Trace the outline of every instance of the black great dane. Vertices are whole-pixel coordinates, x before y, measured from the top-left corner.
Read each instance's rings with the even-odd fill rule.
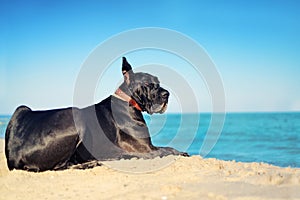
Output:
[[[123,56],[122,71],[124,77],[124,81],[114,94],[97,104],[81,109],[73,107],[61,109],[41,111],[33,111],[29,108],[25,106],[18,107],[14,113],[6,129],[5,142],[5,152],[9,169],[21,169],[31,171],[60,170],[80,166],[79,168],[88,168],[100,165],[100,161],[135,157],[142,158],[153,158],[158,156],[177,155],[189,156],[188,154],[181,152],[169,147],[157,147],[152,144],[149,132],[142,113],[144,111],[150,114],[157,113],[162,113],[166,111],[169,96],[169,92],[161,87],[158,78],[147,73],[134,73],[130,65]]]

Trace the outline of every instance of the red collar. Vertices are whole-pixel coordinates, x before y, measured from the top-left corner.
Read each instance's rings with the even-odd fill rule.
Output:
[[[115,93],[116,96],[121,99],[128,102],[130,105],[134,106],[137,110],[142,111],[141,107],[139,106],[137,102],[125,93],[119,88],[118,88]]]

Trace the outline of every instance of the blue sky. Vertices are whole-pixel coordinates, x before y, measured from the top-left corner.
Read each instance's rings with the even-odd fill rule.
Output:
[[[108,1],[30,1],[0,0],[0,114],[11,114],[18,105],[24,104],[36,109],[46,109],[71,106],[73,102],[74,83],[84,61],[95,47],[108,38],[121,32],[132,29],[146,27],[161,27],[178,31],[194,39],[204,48],[216,64],[223,81],[226,97],[226,111],[300,111],[300,105],[300,11],[300,1],[175,1]],[[114,72],[121,80],[121,74],[119,69]],[[133,54],[129,59],[134,64],[135,58]],[[100,101],[103,96],[99,96],[94,102]],[[175,112],[176,108],[170,109]]]

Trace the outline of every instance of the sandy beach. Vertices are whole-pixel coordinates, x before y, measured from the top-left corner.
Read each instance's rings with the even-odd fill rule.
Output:
[[[198,156],[187,157],[175,157],[157,158],[153,160],[138,160],[136,159],[111,162],[105,162],[102,166],[86,170],[77,170],[49,171],[40,173],[36,173],[17,170],[8,171],[3,149],[4,147],[3,140],[1,140],[0,165],[0,199],[6,200],[15,199],[86,199],[159,199],[163,200],[170,199],[216,199],[220,200],[231,199],[241,200],[276,199],[300,199],[300,169],[290,168],[283,168],[261,163],[241,163],[233,161],[224,161],[213,159],[204,159]]]

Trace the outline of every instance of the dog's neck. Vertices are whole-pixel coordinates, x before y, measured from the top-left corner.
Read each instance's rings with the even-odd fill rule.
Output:
[[[114,96],[122,100],[127,102],[138,110],[141,111],[142,111],[141,107],[139,106],[137,102],[128,95],[125,93],[119,88],[118,88],[114,94]]]

